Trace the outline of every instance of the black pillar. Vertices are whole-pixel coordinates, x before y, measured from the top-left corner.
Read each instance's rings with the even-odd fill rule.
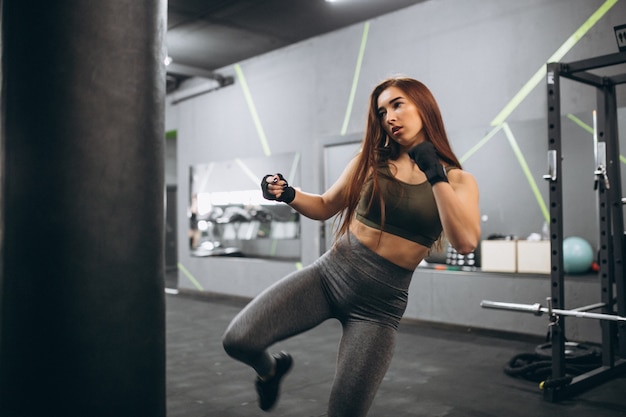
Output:
[[[2,73],[0,189],[0,415],[4,417],[57,416],[165,416],[164,223],[164,185],[163,162],[165,73],[163,68],[166,0],[64,0],[52,1],[2,0]]]

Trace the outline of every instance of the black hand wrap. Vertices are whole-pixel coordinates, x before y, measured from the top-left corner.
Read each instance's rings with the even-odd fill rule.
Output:
[[[268,174],[263,177],[260,185],[261,185],[262,194],[265,199],[270,200],[276,200],[276,196],[270,193],[268,189],[268,187],[270,183],[267,182],[267,178],[274,177],[274,175]]]
[[[263,177],[261,183],[261,187],[264,199],[279,201],[289,204],[294,200],[296,192],[294,188],[288,185],[286,180],[281,173],[277,173],[276,176],[281,180],[285,182],[281,195],[278,197],[268,191],[268,185],[271,184],[267,182],[267,177],[275,177],[269,174]]]
[[[287,204],[291,203],[295,198],[296,192],[294,188],[288,185],[287,181],[286,180],[282,175],[282,174],[278,173],[277,176],[286,183],[283,186],[283,190],[280,196],[275,200],[283,202]]]
[[[409,156],[415,161],[418,166],[425,174],[429,183],[433,185],[439,182],[448,182],[447,174],[443,166],[440,162],[434,146],[431,141],[424,141],[408,151]]]

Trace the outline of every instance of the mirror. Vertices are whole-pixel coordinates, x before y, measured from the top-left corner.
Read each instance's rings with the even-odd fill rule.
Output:
[[[290,153],[265,157],[245,158],[190,166],[190,193],[188,211],[188,216],[190,223],[189,237],[190,251],[193,256],[206,257],[220,256],[266,258],[294,261],[300,261],[300,215],[287,204],[263,199],[260,187],[261,180],[266,174],[282,173],[290,185],[296,186],[300,183],[299,166],[299,153]]]

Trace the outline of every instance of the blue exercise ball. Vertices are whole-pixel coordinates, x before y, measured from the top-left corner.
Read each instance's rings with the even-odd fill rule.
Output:
[[[578,237],[569,237],[563,240],[563,250],[564,272],[568,274],[582,274],[588,272],[594,260],[594,256],[592,247],[585,239]]]

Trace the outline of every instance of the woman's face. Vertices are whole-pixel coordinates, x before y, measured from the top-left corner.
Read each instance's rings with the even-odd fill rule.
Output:
[[[384,129],[391,138],[404,148],[408,149],[424,141],[425,135],[423,128],[422,120],[416,105],[411,101],[408,98],[401,89],[392,86],[382,91],[377,100],[379,118]]]

